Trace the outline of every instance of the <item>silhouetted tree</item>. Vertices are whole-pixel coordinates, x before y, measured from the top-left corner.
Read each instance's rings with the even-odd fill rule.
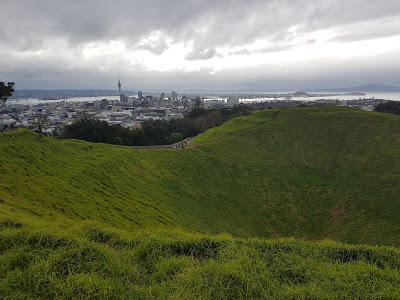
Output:
[[[12,96],[13,91],[14,93],[14,88],[12,87],[16,84],[13,82],[8,82],[8,83],[6,86],[4,82],[0,82],[0,108],[2,108],[5,104],[8,98],[8,97]]]

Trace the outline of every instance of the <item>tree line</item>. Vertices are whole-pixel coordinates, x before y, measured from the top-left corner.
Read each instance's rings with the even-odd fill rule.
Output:
[[[115,125],[111,125],[104,121],[99,120],[88,114],[82,114],[76,121],[69,125],[65,125],[57,130],[54,136],[63,139],[80,139],[85,141],[98,143],[98,142],[130,146],[144,146],[172,144],[180,141],[188,137],[195,136],[205,131],[210,128],[220,126],[225,122],[233,118],[250,114],[251,108],[245,104],[240,104],[228,109],[206,109],[199,107],[194,108],[188,115],[181,119],[145,121],[141,123],[141,128],[136,128],[132,129],[123,127],[119,124]]]
[[[400,115],[400,101],[387,101],[389,102],[384,102],[377,105],[374,109],[374,111],[378,112],[389,113],[397,115]]]

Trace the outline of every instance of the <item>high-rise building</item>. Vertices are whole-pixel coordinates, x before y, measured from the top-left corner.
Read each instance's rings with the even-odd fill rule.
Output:
[[[121,96],[121,85],[119,75],[118,73],[118,83],[119,93]]]
[[[100,108],[104,110],[106,109],[109,104],[109,101],[106,99],[102,99],[100,103]]]
[[[175,100],[176,98],[176,93],[177,92],[173,91],[171,93],[171,100]]]
[[[165,95],[163,91],[160,95],[160,101],[164,101],[165,97]]]
[[[143,95],[141,91],[138,91],[138,98],[139,100],[143,99]]]

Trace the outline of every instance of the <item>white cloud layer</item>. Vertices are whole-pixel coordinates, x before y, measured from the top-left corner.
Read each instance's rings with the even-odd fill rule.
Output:
[[[15,81],[18,88],[116,88],[116,74],[120,73],[124,88],[130,89],[258,89],[287,89],[344,86],[373,82],[400,85],[398,74],[400,48],[400,1],[396,0],[284,0],[280,1],[266,0],[184,0],[122,0],[113,2],[102,0],[62,0],[58,1],[44,0],[3,0],[0,12],[0,81]]]

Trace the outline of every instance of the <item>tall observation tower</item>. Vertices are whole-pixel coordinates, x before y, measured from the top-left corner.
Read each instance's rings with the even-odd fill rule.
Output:
[[[120,99],[121,102],[124,102],[125,98],[125,97],[121,92],[121,84],[119,76],[119,73],[118,76],[118,84]]]
[[[118,83],[119,93],[121,96],[121,85],[119,77],[119,73],[118,76]]]

